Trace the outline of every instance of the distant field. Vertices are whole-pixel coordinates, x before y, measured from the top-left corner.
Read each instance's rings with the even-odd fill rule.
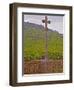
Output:
[[[27,60],[38,60],[46,58],[45,57],[45,30],[41,27],[40,26],[38,27],[39,26],[35,27],[29,26],[30,27],[26,26],[25,25],[24,34],[24,59]],[[48,30],[48,36],[47,40],[48,46],[48,59],[51,60],[49,59],[57,60],[55,59],[59,60],[63,59],[63,35],[60,34],[56,31]]]

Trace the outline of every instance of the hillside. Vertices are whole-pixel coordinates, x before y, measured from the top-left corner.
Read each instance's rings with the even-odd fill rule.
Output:
[[[46,44],[45,39],[45,33],[44,26],[32,23],[26,22],[24,22],[24,58],[27,60],[36,60],[34,59],[38,60],[36,59],[40,60],[38,59],[44,59],[45,57],[45,42]],[[58,33],[55,29],[55,31],[50,29],[48,29],[47,38],[48,43],[47,41],[48,47],[48,58],[51,59],[58,59],[58,60],[63,58],[63,35]]]

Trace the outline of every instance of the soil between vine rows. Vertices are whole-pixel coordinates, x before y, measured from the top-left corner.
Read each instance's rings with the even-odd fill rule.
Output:
[[[63,60],[46,60],[48,61],[42,60],[32,60],[30,61],[24,60],[24,74],[37,74],[50,73],[62,73],[63,71]]]

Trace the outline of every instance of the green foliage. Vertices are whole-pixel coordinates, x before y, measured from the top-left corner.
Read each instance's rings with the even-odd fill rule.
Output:
[[[26,30],[24,30],[24,58],[27,60],[37,60],[41,59],[45,57],[45,51],[46,53],[45,48],[45,31],[40,29],[41,30],[37,29],[39,30],[33,28],[29,28]],[[47,40],[48,42],[47,41],[48,45],[48,58],[51,59],[62,59],[63,57],[63,38],[58,32],[54,31],[48,31],[48,36]]]

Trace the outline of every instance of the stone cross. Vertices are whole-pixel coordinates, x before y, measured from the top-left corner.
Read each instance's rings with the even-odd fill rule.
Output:
[[[51,22],[47,20],[47,16],[46,15],[44,20],[41,21],[45,24],[45,51],[46,49],[45,57],[45,61],[48,60],[48,48],[47,41],[48,43],[47,38],[48,38],[47,33],[48,29],[47,26],[48,22],[50,25]]]

